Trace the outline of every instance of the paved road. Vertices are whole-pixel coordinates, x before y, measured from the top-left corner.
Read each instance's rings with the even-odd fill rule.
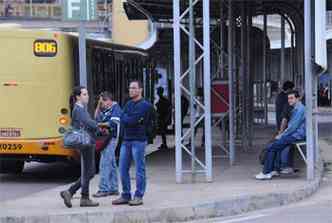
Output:
[[[2,201],[19,198],[34,193],[49,189],[74,181],[78,175],[80,171],[76,167],[61,163],[51,164],[27,163],[25,167],[24,172],[20,175],[0,174],[0,202]]]
[[[268,223],[309,223],[332,223],[332,172],[330,170],[325,177],[321,187],[319,191],[312,197],[304,201],[294,204],[277,208],[263,210],[249,213],[245,215],[231,217],[225,218],[218,218],[209,220],[205,220],[193,221],[189,223]],[[332,165],[330,168],[332,170]]]

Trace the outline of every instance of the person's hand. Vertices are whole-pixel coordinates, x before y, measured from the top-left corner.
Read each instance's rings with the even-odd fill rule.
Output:
[[[275,139],[277,140],[281,138],[281,134],[277,134],[279,135],[276,135]]]

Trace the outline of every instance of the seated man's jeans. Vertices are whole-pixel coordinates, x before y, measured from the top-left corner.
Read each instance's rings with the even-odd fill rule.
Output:
[[[276,154],[275,162],[275,166],[274,170],[279,171],[285,168],[289,167],[293,167],[293,163],[294,151],[292,147],[293,146],[288,146],[281,151]]]
[[[279,153],[287,147],[294,143],[298,141],[303,140],[303,138],[301,139],[297,137],[291,135],[289,136],[283,136],[279,139],[274,141],[274,142],[269,145],[268,145],[266,158],[264,164],[263,173],[266,174],[271,173],[274,169],[275,171],[275,162]]]

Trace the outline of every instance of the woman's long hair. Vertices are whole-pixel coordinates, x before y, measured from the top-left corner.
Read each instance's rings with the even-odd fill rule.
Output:
[[[86,89],[86,87],[81,86],[78,86],[74,87],[71,95],[69,101],[70,109],[71,113],[71,115],[75,104],[77,100],[77,98],[76,97],[81,95],[81,93],[82,89]]]

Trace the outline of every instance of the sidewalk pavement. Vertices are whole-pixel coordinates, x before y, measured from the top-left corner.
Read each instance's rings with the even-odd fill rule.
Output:
[[[322,176],[323,171],[322,162],[316,167],[317,177],[314,181],[307,181],[305,175],[305,168],[302,160],[297,159],[296,164],[301,170],[295,178],[275,178],[269,181],[258,181],[254,179],[254,175],[261,171],[261,167],[258,163],[258,154],[274,131],[270,128],[257,127],[255,131],[256,137],[254,141],[255,147],[248,149],[237,148],[237,160],[235,166],[230,166],[228,160],[220,157],[221,149],[214,148],[213,171],[213,183],[204,183],[205,177],[197,174],[195,184],[191,180],[191,175],[185,176],[183,184],[175,184],[175,156],[174,149],[162,150],[156,151],[155,145],[148,150],[154,152],[147,156],[147,191],[144,200],[144,206],[135,207],[123,206],[112,206],[111,202],[115,197],[100,198],[100,207],[94,208],[79,208],[79,194],[73,198],[73,208],[69,209],[65,207],[59,195],[60,191],[68,187],[68,185],[45,191],[20,199],[0,203],[0,223],[40,223],[62,223],[77,222],[92,223],[164,222],[175,222],[212,217],[229,216],[259,209],[282,205],[301,200],[309,196],[318,189]],[[324,141],[320,141],[320,146],[323,151],[331,150],[331,145]],[[91,193],[96,192],[99,176],[93,179],[91,186]],[[191,168],[191,159],[183,153],[185,168]],[[197,149],[198,157],[204,157],[204,149]],[[213,138],[217,137],[219,131],[213,131]],[[331,154],[329,151],[322,154]]]

